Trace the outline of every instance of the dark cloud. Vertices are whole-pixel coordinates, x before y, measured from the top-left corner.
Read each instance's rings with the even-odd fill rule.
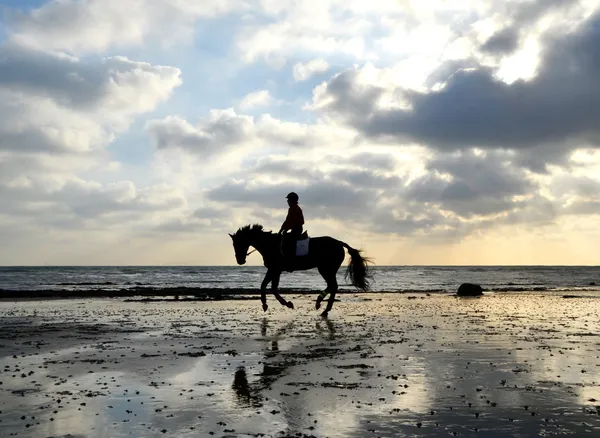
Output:
[[[355,183],[349,179],[355,176],[358,178],[366,178],[365,183],[370,184],[373,182],[373,178],[383,178],[380,176],[374,175],[373,172],[391,172],[396,168],[397,160],[392,154],[386,153],[378,153],[362,152],[348,157],[332,156],[333,155],[323,157],[324,161],[341,169],[328,174],[333,175],[333,179],[341,178],[348,182]],[[253,167],[246,169],[240,176],[249,172],[256,175],[273,175],[291,177],[304,180],[313,179],[323,179],[327,176],[325,172],[315,167],[313,163],[307,163],[300,159],[262,157],[256,161]]]
[[[331,172],[331,179],[348,183],[355,187],[363,189],[394,189],[402,186],[405,180],[397,176],[390,176],[384,175],[376,171],[371,171],[364,169],[344,169]]]
[[[106,97],[111,94],[111,87],[137,84],[136,78],[146,75],[169,76],[178,75],[178,70],[171,67],[162,67],[140,62],[131,61],[123,57],[111,57],[100,60],[87,60],[83,62],[77,58],[24,48],[16,45],[6,44],[0,48],[0,87],[6,87],[14,91],[22,91],[40,97],[49,97],[58,104],[65,107],[94,108]]]
[[[64,55],[60,56],[40,51],[28,50],[18,46],[7,45],[0,48],[0,85],[33,93],[40,96],[50,97],[67,106],[84,106],[96,101],[104,94],[104,88],[107,84],[106,77],[106,68],[99,63],[95,65],[91,64],[80,63],[77,59],[68,57]]]
[[[507,28],[497,32],[484,43],[481,48],[484,52],[488,52],[501,55],[510,53],[516,50],[519,44],[519,39],[520,35],[518,29],[511,28]]]
[[[374,86],[358,85],[357,70],[350,70],[335,76],[328,84],[322,109],[347,121],[368,137],[400,140],[420,143],[444,151],[466,149],[474,147],[489,148],[522,149],[560,145],[552,149],[553,159],[560,159],[572,149],[583,144],[597,145],[600,138],[600,80],[600,14],[596,14],[567,36],[548,38],[538,74],[534,79],[527,81],[521,80],[508,84],[496,79],[492,69],[483,67],[456,71],[441,90],[424,93],[408,90],[402,92],[411,104],[411,109],[379,109],[375,104],[385,90]],[[543,148],[537,151],[538,161],[543,158]]]
[[[298,185],[287,183],[264,185],[249,184],[248,182],[233,182],[224,184],[207,192],[207,198],[213,201],[230,203],[236,205],[253,206],[260,205],[266,208],[280,208],[285,207],[285,195],[291,191],[295,191],[300,195],[300,204],[316,208],[322,208],[343,209],[347,208],[360,209],[368,206],[370,200],[367,192],[336,181],[326,180],[322,180]]]
[[[460,221],[450,219],[442,216],[437,212],[433,211],[417,214],[409,212],[399,215],[387,210],[380,210],[374,216],[372,224],[373,231],[388,234],[395,234],[401,236],[408,236],[420,233],[434,234],[438,231],[440,226],[456,227]]]
[[[489,221],[488,227],[503,225],[526,225],[530,227],[535,227],[553,224],[560,215],[560,205],[547,198],[538,194],[520,205],[520,207],[512,210],[502,217],[494,220]]]
[[[476,230],[493,226],[498,221],[521,223],[535,214],[535,208],[530,208],[529,199],[545,208],[532,194],[537,192],[538,186],[529,179],[524,171],[513,165],[511,154],[498,152],[476,153],[469,151],[455,154],[440,154],[426,164],[427,174],[412,180],[372,169],[349,167],[332,170],[325,179],[317,169],[305,172],[304,176],[313,175],[296,184],[290,183],[267,184],[255,182],[255,176],[264,176],[266,167],[275,175],[286,174],[294,163],[290,161],[276,162],[265,160],[254,168],[249,168],[237,176],[245,175],[245,180],[224,184],[209,191],[206,196],[212,201],[225,204],[234,208],[252,208],[266,225],[279,220],[286,209],[283,197],[291,190],[298,192],[308,222],[317,219],[334,219],[347,224],[353,223],[375,232],[402,235],[426,234],[441,239],[457,239]]]
[[[497,55],[504,55],[512,53],[518,48],[522,32],[533,26],[541,18],[552,12],[561,11],[565,14],[571,7],[577,6],[580,0],[535,0],[533,1],[526,1],[517,5],[507,4],[506,10],[502,11],[505,15],[506,19],[511,20],[511,24],[507,27],[498,31],[494,34],[481,46],[481,50],[485,52]]]
[[[510,158],[506,153],[490,152],[481,156],[469,151],[458,154],[440,154],[427,164],[428,174],[410,182],[404,189],[404,199],[411,201],[424,202],[437,205],[443,210],[450,211],[459,216],[466,218],[470,218],[474,215],[486,216],[512,210],[523,205],[524,201],[515,201],[514,196],[522,196],[533,193],[537,190],[537,185],[530,181],[525,172],[512,165]]]
[[[197,209],[193,212],[192,216],[199,219],[211,219],[209,220],[218,219],[223,219],[229,216],[229,212],[223,209],[219,209],[211,207],[202,207]]]
[[[26,129],[16,132],[8,132],[0,133],[0,150],[10,150],[22,154],[41,153],[46,152],[62,154],[63,153],[75,153],[60,137],[49,135],[48,130],[40,129],[34,126],[31,126]]]
[[[562,214],[567,215],[596,215],[600,214],[600,200],[591,201],[587,200],[578,200],[567,205],[561,212]]]
[[[249,170],[252,174],[259,175],[274,175],[290,177],[305,180],[325,177],[324,173],[314,168],[308,168],[299,160],[290,160],[272,159],[267,157],[260,159],[256,165]]]
[[[210,231],[213,232],[225,228],[226,221],[230,216],[230,211],[221,208],[205,207],[200,207],[193,211],[191,215],[184,217],[175,218],[164,222],[153,230],[156,233],[170,232],[175,233],[193,233]]]
[[[554,196],[560,197],[575,196],[590,198],[600,198],[600,181],[591,178],[586,176],[579,176],[568,174],[555,177],[549,187]]]
[[[518,5],[518,7],[513,7],[507,3],[507,12],[509,17],[512,16],[516,24],[520,26],[528,26],[551,12],[560,11],[564,12],[570,8],[576,6],[580,3],[580,0],[528,0]]]
[[[146,128],[158,149],[177,148],[206,156],[221,152],[227,148],[247,140],[251,140],[254,135],[254,123],[251,117],[238,115],[231,111],[225,110],[223,111],[214,111],[209,119],[202,121],[196,126],[190,124],[185,120],[176,116],[171,116],[161,120],[153,120],[147,123]]]
[[[376,169],[384,171],[391,171],[395,169],[398,160],[392,155],[387,153],[377,153],[363,152],[352,156],[346,161],[349,163],[363,168],[372,169]]]
[[[557,214],[566,215],[587,215],[600,214],[600,181],[586,176],[578,176],[570,174],[554,177],[549,188],[556,200],[558,206],[557,210]]]
[[[230,204],[233,208],[246,207],[284,212],[288,209],[284,196],[292,190],[299,194],[301,206],[306,210],[305,216],[307,221],[318,219],[335,219],[345,221],[363,222],[368,220],[376,207],[376,198],[374,192],[339,181],[328,179],[324,180],[316,180],[301,184],[293,184],[285,183],[265,185],[246,182],[233,182],[224,184],[209,191],[205,196],[212,201]]]

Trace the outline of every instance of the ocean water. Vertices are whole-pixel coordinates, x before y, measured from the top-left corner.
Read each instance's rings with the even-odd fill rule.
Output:
[[[168,288],[173,287],[213,288],[259,288],[267,269],[261,266],[234,266],[230,267],[184,266],[177,267],[169,266],[72,267],[61,266],[57,267],[0,267],[0,289],[11,290],[72,289],[121,289],[139,287]],[[600,267],[574,266],[373,266],[374,280],[372,291],[403,292],[414,292],[421,291],[454,293],[462,282],[478,283],[485,289],[492,291],[514,290],[521,291],[600,290]],[[323,290],[326,284],[316,269],[283,274],[279,286],[284,289]],[[338,281],[341,289],[353,288],[344,280],[345,265],[338,273]]]

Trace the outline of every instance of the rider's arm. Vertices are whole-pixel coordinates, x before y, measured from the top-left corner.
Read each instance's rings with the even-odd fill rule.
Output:
[[[279,233],[284,232],[290,229],[291,228],[289,224],[290,224],[291,208],[290,209],[289,207],[287,216],[285,220],[281,226]]]

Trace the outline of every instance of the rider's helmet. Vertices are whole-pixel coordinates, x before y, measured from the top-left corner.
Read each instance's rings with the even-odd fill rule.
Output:
[[[286,197],[286,199],[288,199],[293,202],[298,202],[299,198],[297,194],[294,192],[290,192]]]

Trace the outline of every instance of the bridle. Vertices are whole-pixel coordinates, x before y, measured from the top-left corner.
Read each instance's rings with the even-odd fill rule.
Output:
[[[251,251],[246,254],[246,256],[248,256],[257,250],[255,249]]]

